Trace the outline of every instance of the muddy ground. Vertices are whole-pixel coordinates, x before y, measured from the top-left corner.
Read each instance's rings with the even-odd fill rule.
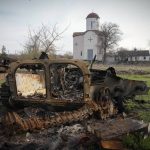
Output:
[[[43,129],[38,131],[30,132],[30,131],[22,133],[17,133],[13,135],[7,135],[5,131],[0,121],[0,150],[21,150],[19,149],[26,150],[37,150],[35,149],[42,150],[85,150],[89,149],[98,150],[100,149],[98,144],[99,140],[93,135],[87,131],[84,125],[85,121],[84,122],[69,124],[51,128],[47,129]],[[0,110],[0,120],[7,110],[1,105]]]
[[[15,149],[15,150],[22,149],[31,149],[50,150],[69,150],[88,149],[92,148],[95,149],[99,149],[97,143],[98,142],[95,136],[88,134],[85,129],[81,124],[74,124],[74,125],[58,127],[46,129],[41,131],[33,132],[22,133],[17,135],[12,136],[8,136],[4,135],[1,133],[0,140],[0,149],[4,150]]]
[[[128,118],[123,119],[122,117],[118,116],[114,118],[101,121],[92,117],[79,122],[73,123],[68,123],[68,124],[55,127],[51,128],[33,131],[14,133],[16,132],[7,132],[10,131],[7,127],[7,131],[1,123],[0,124],[0,150],[34,150],[100,150],[100,138],[97,138],[101,137],[105,139],[111,139],[115,137],[121,136],[129,132],[140,129],[146,129],[144,128],[148,126],[141,121],[139,122],[135,120],[131,120],[134,115],[130,114],[130,116],[128,113]],[[2,118],[4,114],[7,110],[1,105],[0,110],[0,118]],[[22,109],[31,116],[31,112],[29,107],[29,109]],[[21,112],[20,115],[22,115]],[[97,134],[98,137],[96,137]]]

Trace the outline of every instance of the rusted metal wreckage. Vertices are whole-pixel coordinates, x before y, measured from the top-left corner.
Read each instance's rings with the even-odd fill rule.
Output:
[[[91,132],[95,134],[104,142],[106,140],[114,139],[118,136],[141,129],[146,129],[147,125],[139,121],[126,118],[121,121],[111,117],[115,117],[119,113],[123,113],[124,109],[122,102],[123,100],[134,96],[138,94],[144,94],[149,90],[145,82],[123,79],[117,76],[113,67],[106,70],[102,70],[88,69],[88,65],[81,61],[71,60],[35,60],[17,61],[12,63],[9,65],[8,74],[6,78],[6,82],[1,85],[0,92],[0,99],[5,106],[10,107],[15,107],[20,108],[30,106],[34,107],[34,115],[27,115],[26,118],[14,111],[8,112],[2,119],[2,123],[6,130],[18,132],[23,131],[32,131],[68,123],[81,121],[90,117],[93,116],[100,119],[97,122],[87,123],[87,129]],[[41,107],[57,113],[51,115],[44,113],[44,115],[37,115],[36,111],[36,107]],[[103,143],[101,145],[108,147]]]

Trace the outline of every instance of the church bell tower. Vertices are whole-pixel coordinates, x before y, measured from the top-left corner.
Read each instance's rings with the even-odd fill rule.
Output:
[[[89,14],[86,18],[86,30],[99,30],[99,17],[95,12],[94,14],[93,12]]]

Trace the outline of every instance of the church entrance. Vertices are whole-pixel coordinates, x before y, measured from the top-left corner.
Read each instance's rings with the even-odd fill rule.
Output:
[[[93,58],[93,49],[88,49],[87,52],[87,58],[88,60],[92,60]]]

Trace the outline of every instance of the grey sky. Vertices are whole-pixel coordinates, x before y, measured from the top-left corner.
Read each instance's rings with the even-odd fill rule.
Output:
[[[29,26],[32,29],[38,29],[42,23],[49,26],[52,26],[57,23],[60,31],[69,25],[69,27],[63,35],[63,38],[57,44],[58,49],[60,54],[66,51],[72,51],[72,36],[73,32],[78,32],[85,31],[85,19],[87,15],[93,11],[100,16],[100,23],[106,22],[110,22],[117,23],[120,27],[121,31],[124,33],[121,41],[118,45],[131,49],[135,47],[143,49],[149,49],[148,43],[150,40],[150,0],[0,0],[0,47],[4,44],[10,53],[18,52],[23,50],[23,45],[27,39]]]

